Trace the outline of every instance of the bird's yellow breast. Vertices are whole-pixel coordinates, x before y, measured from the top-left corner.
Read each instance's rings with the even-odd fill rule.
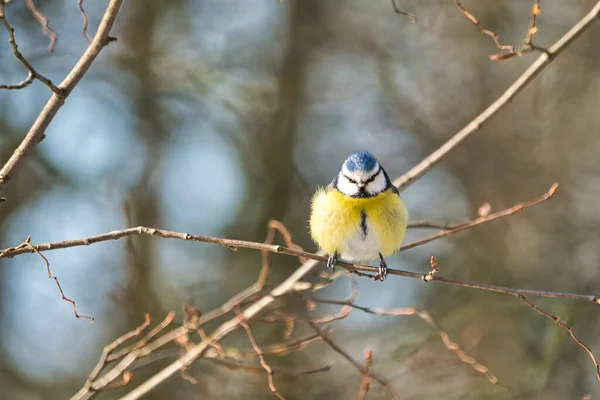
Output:
[[[310,222],[311,235],[319,247],[330,254],[336,252],[340,253],[341,257],[349,261],[369,261],[378,257],[378,252],[386,258],[400,248],[405,235],[408,219],[408,212],[400,196],[389,189],[373,197],[363,198],[346,196],[335,189],[318,189],[313,198]],[[365,225],[369,226],[365,235]]]

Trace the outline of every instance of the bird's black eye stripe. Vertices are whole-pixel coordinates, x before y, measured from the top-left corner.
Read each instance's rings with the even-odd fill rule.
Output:
[[[369,178],[369,179],[365,181],[365,185],[366,184],[373,182],[377,176],[381,173],[382,169],[381,167],[380,167],[376,174],[375,174]]]
[[[353,184],[357,184],[357,182],[351,178],[344,174],[344,176],[349,182]]]

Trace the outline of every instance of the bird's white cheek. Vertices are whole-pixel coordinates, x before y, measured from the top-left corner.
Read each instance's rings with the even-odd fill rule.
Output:
[[[380,173],[374,180],[367,185],[366,189],[368,193],[372,194],[376,194],[381,192],[386,189],[387,184],[383,173]]]
[[[337,188],[341,193],[350,196],[354,195],[358,193],[358,189],[356,185],[350,182],[342,175],[338,177]]]

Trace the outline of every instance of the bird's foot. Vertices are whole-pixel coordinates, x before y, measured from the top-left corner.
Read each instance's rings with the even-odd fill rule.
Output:
[[[335,253],[331,254],[327,262],[327,268],[331,271],[333,272],[335,269],[335,264],[336,264],[338,260],[338,256],[337,252],[333,252]]]
[[[379,271],[377,276],[380,281],[384,281],[387,278],[388,274],[388,268],[386,263],[381,253],[379,254],[380,260]]]

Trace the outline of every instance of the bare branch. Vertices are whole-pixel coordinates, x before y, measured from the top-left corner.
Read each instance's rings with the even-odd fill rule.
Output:
[[[371,381],[370,369],[372,364],[373,354],[371,349],[365,349],[365,375],[363,376],[363,380],[361,384],[358,400],[364,400],[367,394],[370,387]]]
[[[135,329],[121,336],[111,343],[104,347],[99,361],[89,376],[84,386],[70,400],[81,400],[88,399],[94,394],[90,389],[93,383],[107,363],[110,355],[114,350],[126,341],[134,337],[138,336],[147,328],[151,321],[150,317],[147,313],[145,316],[145,321]]]
[[[50,265],[48,259],[30,244],[30,237],[28,237],[26,241],[21,245],[30,248],[34,252],[41,257],[45,264],[47,271],[48,277],[54,280],[59,290],[59,292],[63,300],[64,300],[72,305],[74,316],[78,319],[87,319],[93,322],[94,318],[89,316],[83,315],[78,314],[76,305],[75,301],[69,298],[65,295],[63,290],[57,277],[51,273]]]
[[[447,332],[440,328],[428,312],[413,307],[409,307],[393,309],[387,309],[377,308],[373,309],[342,301],[326,299],[312,298],[312,300],[319,303],[345,305],[362,311],[371,314],[379,316],[408,316],[415,315],[424,321],[438,333],[445,347],[455,353],[461,361],[469,365],[478,372],[484,375],[492,384],[498,384],[498,378],[490,372],[488,368],[478,362],[473,358],[469,356],[461,349],[459,345],[453,342],[450,338]]]
[[[162,331],[173,321],[174,313],[167,314],[165,319],[131,347],[129,353],[115,366],[98,379],[98,375],[107,363],[115,359],[111,356],[113,351],[120,345],[130,338],[140,335],[146,328],[150,322],[150,318],[146,314],[146,321],[136,329],[122,336],[105,348],[102,354],[99,362],[85,384],[70,400],[87,400],[100,390],[108,390],[124,386],[130,381],[132,376],[130,368],[137,359],[145,354],[143,351],[146,344],[151,338]],[[117,381],[118,377],[122,377],[121,381]]]
[[[535,0],[533,5],[532,10],[529,28],[523,44],[523,49],[529,49],[534,47],[532,41],[533,37],[538,30],[536,26],[536,20],[541,11],[540,0]]]
[[[42,27],[43,32],[47,35],[50,40],[49,47],[48,45],[48,50],[51,54],[53,52],[57,40],[57,36],[55,32],[49,27],[49,21],[45,16],[35,5],[32,0],[25,0],[26,5],[34,17]]]
[[[261,365],[268,375],[268,383],[270,391],[282,400],[285,400],[283,396],[278,392],[275,386],[273,378],[273,370],[265,360],[263,352],[259,346],[253,333],[243,316],[236,308],[236,314],[239,319],[239,323],[246,332],[251,344],[259,359]]]
[[[494,40],[497,47],[502,50],[508,50],[507,53],[492,54],[489,58],[493,61],[500,61],[509,59],[520,56],[534,50],[538,50],[547,53],[549,50],[533,45],[532,41],[533,37],[537,31],[536,22],[537,15],[540,15],[540,0],[534,0],[529,27],[522,46],[520,50],[515,50],[514,46],[510,45],[501,45],[497,34],[492,31],[484,29],[478,20],[462,6],[458,0],[455,0],[455,3],[461,12],[472,22],[477,26],[481,33],[492,37]]]
[[[570,44],[597,20],[600,15],[600,1],[598,1],[588,14],[587,14],[574,26],[532,64],[502,95],[472,121],[431,154],[405,174],[394,181],[394,183],[399,189],[403,190],[420,177],[436,165],[455,148],[472,134],[477,131],[493,116],[507,104],[522,90]]]
[[[205,352],[212,342],[218,341],[226,336],[239,327],[239,318],[236,317],[224,323],[212,333],[210,337],[195,346],[189,350],[176,361],[169,365],[123,397],[121,400],[134,400],[139,398],[151,390],[172,375],[192,364],[197,359]],[[251,305],[242,312],[242,317],[246,320],[251,319],[267,307],[278,297],[292,290],[295,284],[318,265],[317,261],[311,260],[301,266],[297,269],[283,282],[271,291],[268,295],[263,297]]]
[[[64,105],[65,100],[87,71],[102,49],[110,41],[109,34],[123,0],[110,0],[97,32],[92,42],[68,75],[57,88],[41,112],[25,137],[9,159],[0,170],[0,192],[4,189],[24,159],[42,139],[46,130],[58,111]],[[17,49],[12,29],[6,20],[4,10],[4,5],[0,1],[0,18],[9,32],[14,53],[37,79],[41,78],[22,57]]]
[[[528,300],[525,296],[521,295],[517,295],[518,298],[531,308],[540,314],[556,322],[560,326],[567,330],[570,335],[575,342],[587,352],[595,367],[598,380],[600,381],[600,367],[593,353],[589,347],[578,338],[572,330],[561,318],[550,313],[540,308],[536,305]]]
[[[170,324],[173,322],[174,317],[174,313],[170,312],[164,320],[145,335],[141,340],[130,346],[119,351],[119,352],[112,353],[105,359],[109,362],[119,359],[132,352],[144,346],[155,336],[163,330]]]
[[[88,43],[92,43],[92,39],[88,32],[89,19],[83,7],[83,0],[78,0],[77,4],[82,18],[83,23],[82,32],[83,36],[87,39]]]
[[[497,47],[501,50],[507,50],[511,53],[514,53],[515,49],[513,45],[503,45],[500,43],[499,36],[494,32],[483,28],[480,22],[468,11],[462,6],[459,0],[454,0],[455,4],[464,15],[474,24],[475,24],[481,33],[492,37]]]
[[[413,222],[408,224],[407,229],[431,229],[450,230],[455,228],[465,223],[463,221],[462,223],[448,224],[441,223],[426,221],[419,221]]]
[[[14,55],[25,67],[29,72],[27,78],[21,82],[17,84],[0,85],[0,89],[9,89],[7,90],[23,89],[29,85],[36,79],[43,83],[47,86],[54,92],[54,96],[61,97],[64,95],[64,90],[56,86],[48,79],[35,70],[31,64],[27,61],[18,49],[18,45],[15,37],[14,30],[8,21],[4,3],[0,1],[0,19],[5,29],[9,35],[9,41]],[[0,185],[3,179],[2,175],[7,175],[0,171]]]
[[[308,319],[307,323],[314,329],[316,333],[320,335],[322,340],[327,344],[335,351],[343,357],[348,361],[364,376],[369,376],[376,381],[386,388],[388,393],[392,399],[398,399],[390,383],[385,379],[374,373],[370,371],[364,366],[359,362],[352,357],[345,351],[340,347],[327,335],[323,332],[319,326]]]
[[[326,372],[332,369],[330,364],[317,368],[297,369],[293,369],[278,367],[271,367],[274,372],[291,377],[297,377],[305,375],[309,375],[322,372]],[[218,364],[230,369],[237,369],[252,373],[266,373],[265,369],[261,366],[244,364],[239,362],[227,360],[222,360],[211,358],[211,360]]]
[[[326,256],[270,244],[211,237],[144,227],[139,227],[109,232],[104,234],[86,238],[36,245],[32,245],[39,252],[72,247],[88,245],[109,240],[114,240],[129,236],[140,235],[210,243],[221,245],[232,249],[245,248],[283,254],[310,259],[309,263],[327,262]],[[425,281],[439,282],[501,293],[563,298],[586,301],[596,304],[600,304],[598,296],[511,288],[449,278],[437,275]],[[460,224],[453,228],[453,233],[505,216],[511,215],[524,209],[548,199],[554,194],[557,187],[553,186],[548,192],[539,198],[484,217],[480,217],[472,221]],[[262,272],[257,283],[216,310],[202,317],[208,320],[231,311],[237,304],[260,291],[264,286],[266,273]],[[377,273],[377,267],[362,265],[356,265],[339,261],[337,265],[343,267],[356,274],[373,278],[368,274],[363,274],[359,271]],[[22,245],[0,251],[0,258],[10,258],[21,254],[34,252],[31,247]],[[411,278],[424,279],[424,274],[408,271],[393,269],[389,269],[388,274]],[[421,240],[421,244],[450,235],[444,231]],[[415,247],[415,243],[404,246],[402,250]],[[269,265],[263,263],[263,269]]]
[[[392,5],[395,12],[398,14],[404,15],[408,17],[411,21],[411,22],[415,22],[416,20],[417,19],[415,14],[409,12],[403,11],[396,5],[396,1],[395,0],[391,0]]]
[[[469,221],[461,224],[457,224],[452,227],[451,228],[438,233],[415,241],[407,244],[403,245],[400,251],[404,251],[427,243],[434,240],[454,234],[463,230],[471,228],[484,223],[488,222],[520,212],[526,208],[536,205],[553,197],[558,188],[558,184],[554,183],[546,193],[539,197],[528,202],[518,204],[508,209]]]
[[[149,315],[145,313],[145,321],[139,326],[135,329],[121,336],[104,348],[99,361],[95,368],[90,374],[88,378],[88,383],[91,384],[97,377],[106,364],[106,363],[112,361],[108,358],[114,350],[121,345],[126,341],[134,337],[138,336],[150,325],[151,319]]]

